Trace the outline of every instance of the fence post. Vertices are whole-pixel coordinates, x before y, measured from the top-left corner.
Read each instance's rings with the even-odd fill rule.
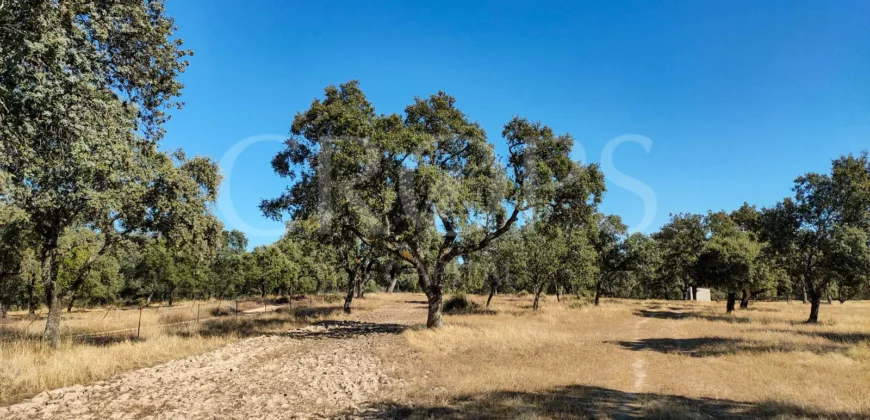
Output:
[[[141,323],[142,311],[143,309],[141,305],[140,307],[139,316],[137,330],[137,339],[141,338],[140,337],[141,327]]]

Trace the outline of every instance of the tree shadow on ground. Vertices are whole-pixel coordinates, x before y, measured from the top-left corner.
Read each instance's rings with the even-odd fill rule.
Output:
[[[634,315],[647,318],[667,319],[674,320],[695,319],[699,319],[717,322],[738,323],[751,323],[752,319],[739,317],[726,314],[712,314],[693,312],[679,312],[671,310],[650,310],[642,309],[634,312]]]
[[[347,339],[365,335],[378,334],[398,334],[408,329],[407,325],[381,323],[373,323],[354,321],[319,321],[305,328],[287,332],[282,334],[287,337],[304,340],[335,339]]]
[[[870,333],[858,332],[844,332],[822,331],[786,330],[788,329],[765,329],[763,328],[758,330],[761,331],[788,334],[798,334],[811,337],[820,337],[836,343],[853,344],[870,340]]]
[[[376,419],[490,419],[513,418],[557,418],[562,419],[615,418],[620,419],[643,418],[676,419],[751,419],[775,417],[779,419],[834,418],[842,419],[861,418],[859,414],[822,412],[787,404],[772,402],[750,403],[708,398],[689,398],[648,393],[633,393],[598,387],[574,385],[542,392],[499,392],[454,398],[440,405],[418,405],[384,404],[367,407],[362,413],[345,414],[349,417],[354,416]]]
[[[342,312],[344,307],[332,306],[327,307],[298,307],[289,309],[298,320],[309,320],[313,318],[323,318]]]
[[[783,342],[772,343],[721,337],[702,337],[698,338],[650,338],[633,341],[625,341],[609,342],[618,345],[625,349],[635,351],[654,351],[662,353],[687,355],[694,357],[714,357],[726,355],[747,354],[757,354],[775,352],[811,352],[817,354],[842,353],[848,350],[849,346],[832,344],[824,345],[803,343]]]
[[[263,318],[247,316],[238,318],[232,317],[205,321],[193,328],[187,327],[174,328],[169,330],[170,334],[186,337],[192,336],[213,337],[221,337],[233,335],[244,338],[263,335],[270,335],[276,333],[268,331],[283,327],[288,324],[292,324],[295,320],[289,317],[284,318],[268,317]]]

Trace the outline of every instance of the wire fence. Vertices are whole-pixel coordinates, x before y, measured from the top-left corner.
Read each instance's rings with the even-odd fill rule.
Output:
[[[174,306],[153,306],[110,308],[104,310],[84,310],[63,314],[61,325],[61,338],[82,341],[120,336],[125,339],[132,338],[140,338],[148,332],[161,329],[169,330],[195,326],[211,322],[235,320],[266,315],[284,311],[293,315],[293,309],[313,306],[313,299],[309,297],[303,301],[264,299],[248,299],[190,302]],[[0,343],[35,339],[39,338],[47,322],[45,311],[40,311],[34,314],[5,319],[0,319]]]

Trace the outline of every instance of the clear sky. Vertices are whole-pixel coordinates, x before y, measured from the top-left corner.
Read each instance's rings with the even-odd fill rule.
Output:
[[[652,217],[644,232],[654,231],[674,212],[705,212],[709,209],[734,209],[746,201],[766,207],[790,193],[793,178],[806,171],[827,171],[831,158],[870,147],[870,0],[795,1],[631,1],[423,2],[335,1],[329,2],[168,0],[168,9],[179,27],[178,34],[195,53],[184,79],[186,107],[170,121],[164,146],[221,159],[235,146],[240,151],[233,167],[221,161],[231,193],[223,196],[217,212],[229,227],[246,230],[253,246],[274,241],[283,225],[266,220],[256,207],[261,199],[276,196],[288,183],[272,173],[269,161],[281,146],[273,139],[286,137],[294,113],[305,109],[324,87],[357,78],[379,113],[401,112],[414,98],[443,90],[457,98],[458,106],[486,129],[498,152],[504,153],[500,127],[516,114],[543,122],[578,139],[575,157],[598,163],[611,140],[630,133],[650,139],[650,150],[631,140],[615,147],[611,172],[602,211],[621,215],[628,225],[640,229],[645,213]],[[238,143],[255,135],[263,139],[243,149]]]

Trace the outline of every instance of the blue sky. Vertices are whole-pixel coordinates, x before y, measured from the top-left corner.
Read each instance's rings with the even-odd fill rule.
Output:
[[[486,129],[498,152],[504,152],[500,127],[516,114],[540,121],[577,139],[576,157],[598,163],[608,142],[624,134],[642,135],[652,141],[648,152],[639,144],[625,141],[614,150],[613,163],[618,171],[653,190],[657,209],[646,232],[654,231],[674,212],[704,212],[709,209],[735,209],[745,201],[765,206],[789,194],[794,177],[806,171],[826,171],[832,158],[870,147],[870,3],[866,1],[755,1],[473,2],[336,2],[217,1],[169,0],[168,7],[188,48],[196,52],[184,77],[186,107],[169,122],[163,147],[222,159],[235,144],[254,136],[285,138],[294,114],[306,108],[325,86],[357,78],[380,113],[400,112],[413,98],[443,90],[457,98],[458,106]],[[256,208],[261,199],[277,196],[288,183],[272,173],[269,162],[281,143],[267,140],[253,143],[239,154],[231,173],[224,160],[231,194],[225,194],[217,211],[229,228],[242,228],[228,215],[231,202],[253,245],[273,242],[283,224],[267,221]],[[646,206],[636,187],[626,188],[611,171],[602,211],[621,215],[629,226],[639,227]]]

